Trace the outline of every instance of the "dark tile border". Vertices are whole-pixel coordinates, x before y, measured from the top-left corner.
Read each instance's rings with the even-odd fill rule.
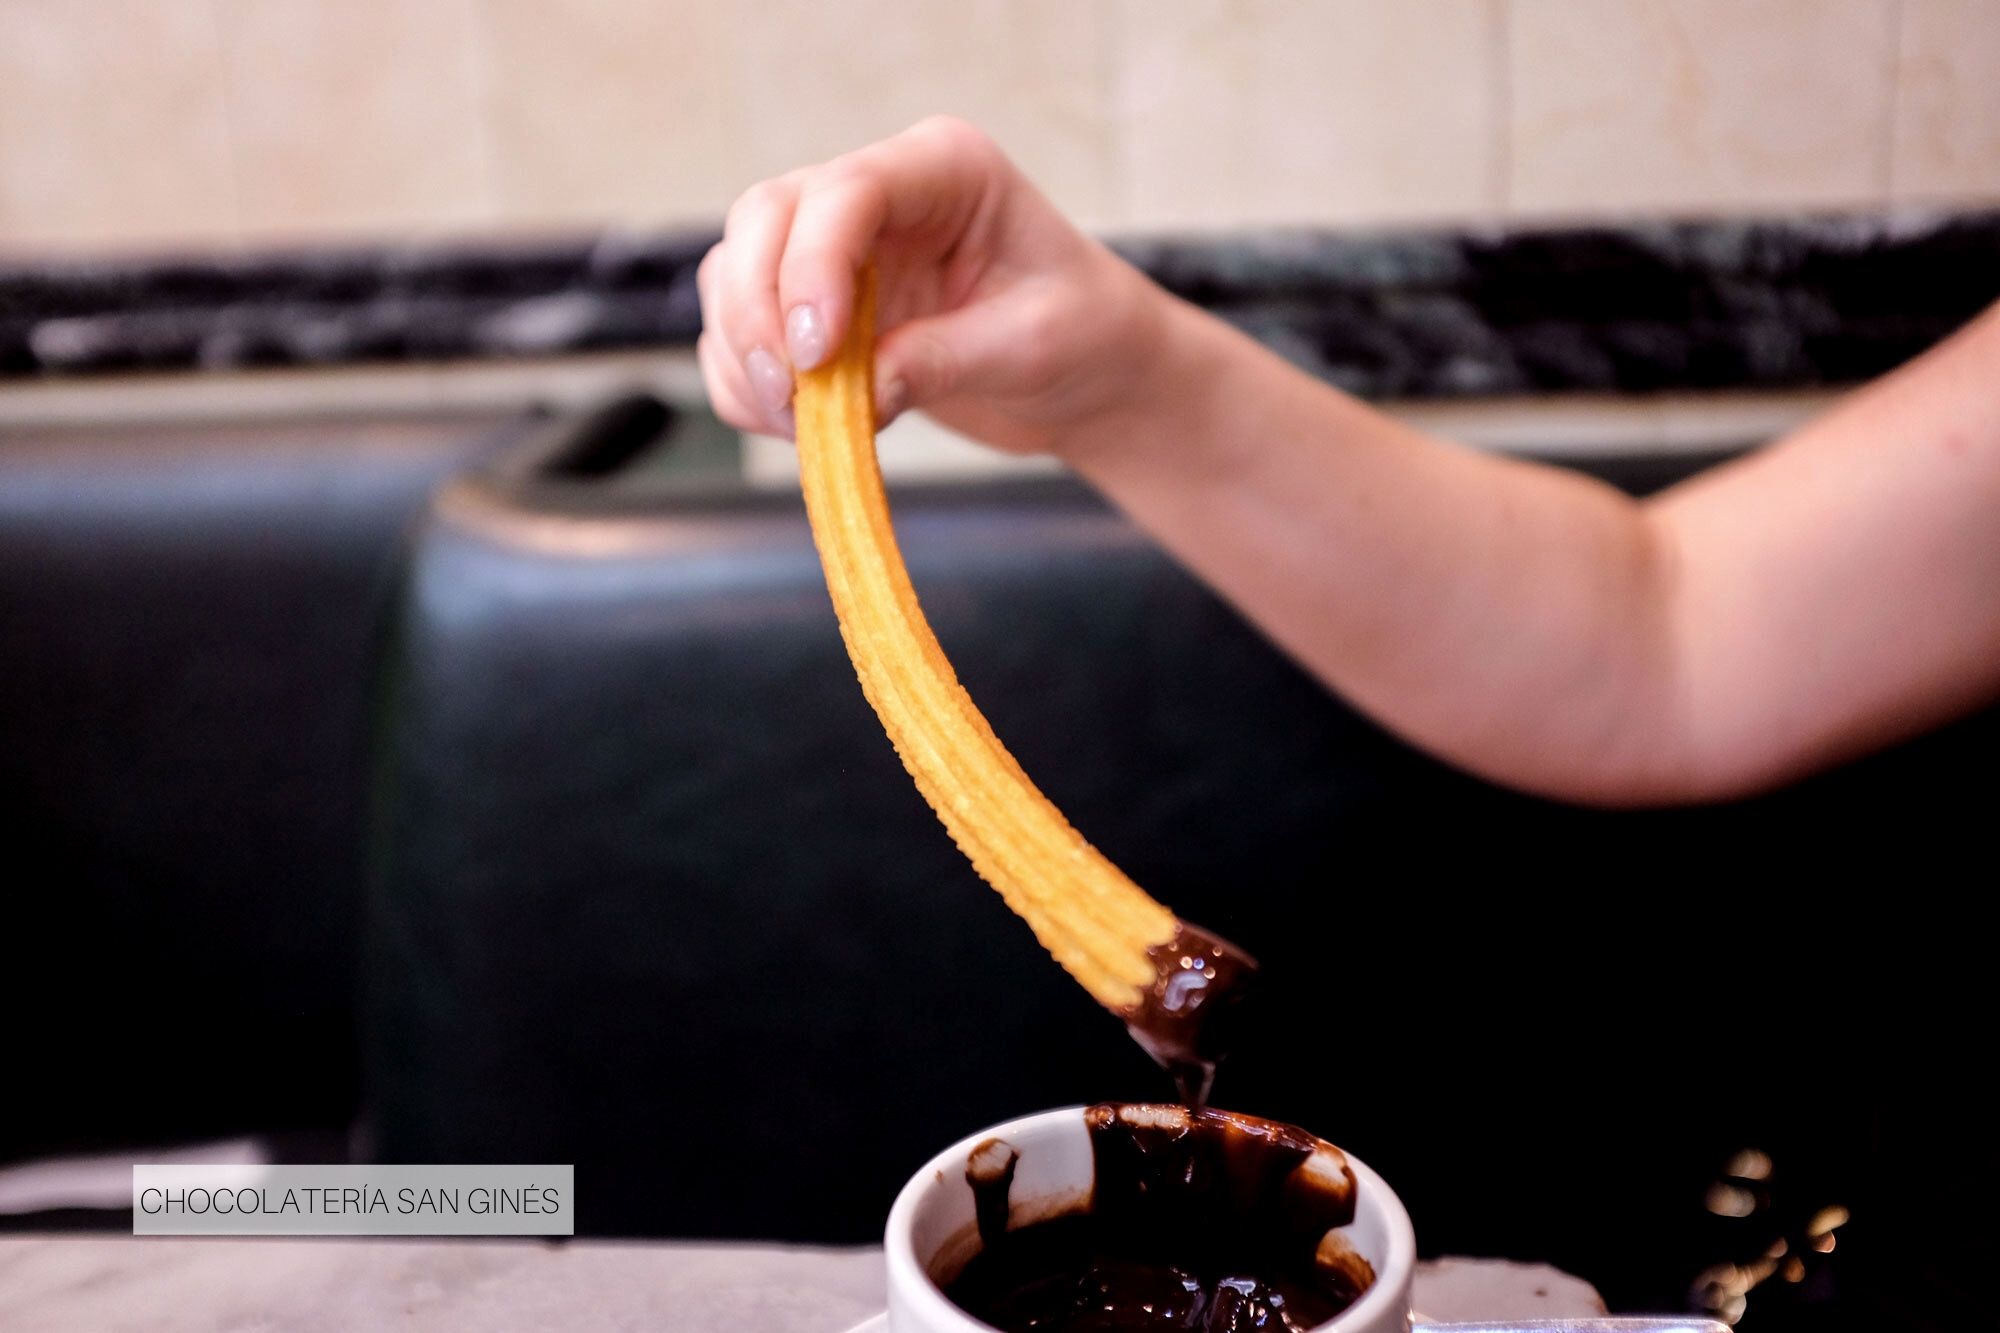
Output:
[[[1216,311],[1313,371],[1367,396],[1444,397],[1533,391],[1764,388],[1851,383],[1888,369],[1956,328],[2000,295],[2000,211],[1919,216],[1848,216],[1564,229],[1385,233],[1294,232],[1120,242],[1121,251],[1170,289]],[[712,235],[688,232],[512,242],[287,251],[248,255],[0,265],[0,377],[69,376],[118,371],[430,361],[688,345],[700,328],[693,272]]]

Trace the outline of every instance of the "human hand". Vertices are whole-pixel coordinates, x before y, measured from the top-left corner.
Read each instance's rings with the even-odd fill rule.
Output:
[[[880,423],[919,406],[952,428],[1010,452],[1060,452],[1067,437],[1133,401],[1159,331],[1165,296],[1134,269],[1069,223],[981,131],[955,118],[935,117],[870,146],[753,186],[729,209],[724,238],[703,259],[698,277],[705,325],[697,351],[711,401],[722,419],[742,429],[790,436],[793,372],[818,366],[837,348],[851,324],[857,270],[872,259],[879,274],[875,398]]]

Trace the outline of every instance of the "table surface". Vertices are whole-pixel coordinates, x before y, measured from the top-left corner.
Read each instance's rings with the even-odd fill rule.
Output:
[[[370,1327],[428,1330],[672,1329],[679,1333],[843,1333],[883,1309],[885,1280],[880,1249],[677,1242],[577,1242],[324,1239],[195,1239],[63,1234],[0,1237],[0,1328],[225,1333],[280,1329],[302,1333]],[[1602,1305],[1590,1285],[1546,1266],[1446,1258],[1419,1267],[1415,1303],[1430,1319],[1506,1319],[1601,1313]]]

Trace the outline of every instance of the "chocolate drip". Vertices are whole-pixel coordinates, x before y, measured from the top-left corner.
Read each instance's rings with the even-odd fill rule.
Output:
[[[1216,1069],[1231,1044],[1235,1015],[1259,965],[1248,953],[1201,928],[1182,922],[1172,940],[1149,951],[1156,977],[1134,1008],[1123,1015],[1133,1037],[1175,1080],[1182,1101],[1193,1107],[1204,1106],[1211,1091]]]
[[[974,1194],[978,1232],[983,1244],[990,1246],[1007,1232],[1009,1217],[1009,1198],[1019,1154],[1012,1146],[997,1138],[989,1138],[978,1145],[968,1157],[966,1179]]]
[[[1225,1112],[1168,1106],[1100,1105],[1086,1111],[1094,1158],[1094,1191],[1088,1208],[1011,1231],[987,1232],[988,1215],[1006,1216],[1005,1185],[996,1207],[985,1194],[979,1200],[983,1249],[946,1288],[961,1309],[1005,1332],[1072,1333],[1176,1329],[1220,1333],[1297,1333],[1334,1317],[1373,1283],[1367,1262],[1328,1231],[1354,1219],[1355,1176],[1337,1149],[1289,1125]],[[1011,1181],[1014,1150],[989,1139],[968,1161],[968,1179],[990,1194],[1003,1173]]]

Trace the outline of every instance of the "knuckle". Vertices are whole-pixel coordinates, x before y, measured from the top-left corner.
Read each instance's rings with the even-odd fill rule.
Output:
[[[1062,360],[1058,350],[1061,334],[1066,322],[1059,300],[1050,295],[1038,295],[1030,300],[1023,309],[1018,363],[1024,376],[1035,383],[1055,378],[1060,369]]]
[[[949,114],[933,114],[917,122],[912,128],[911,133],[939,141],[953,148],[965,151],[975,151],[991,146],[991,140],[981,129],[961,117]]]
[[[880,174],[868,163],[853,154],[832,160],[814,171],[807,188],[810,193],[838,199],[842,204],[857,205],[867,203],[881,194],[884,188]]]
[[[801,285],[814,280],[829,269],[842,262],[832,251],[820,244],[810,244],[788,249],[780,266],[779,281],[781,296]]]
[[[725,234],[739,229],[752,219],[777,207],[782,199],[783,187],[775,180],[764,180],[752,185],[743,191],[730,206],[725,216]]]
[[[908,377],[910,389],[925,399],[949,397],[961,381],[963,368],[957,355],[948,341],[930,332],[924,332],[914,350],[911,369],[916,372]]]

